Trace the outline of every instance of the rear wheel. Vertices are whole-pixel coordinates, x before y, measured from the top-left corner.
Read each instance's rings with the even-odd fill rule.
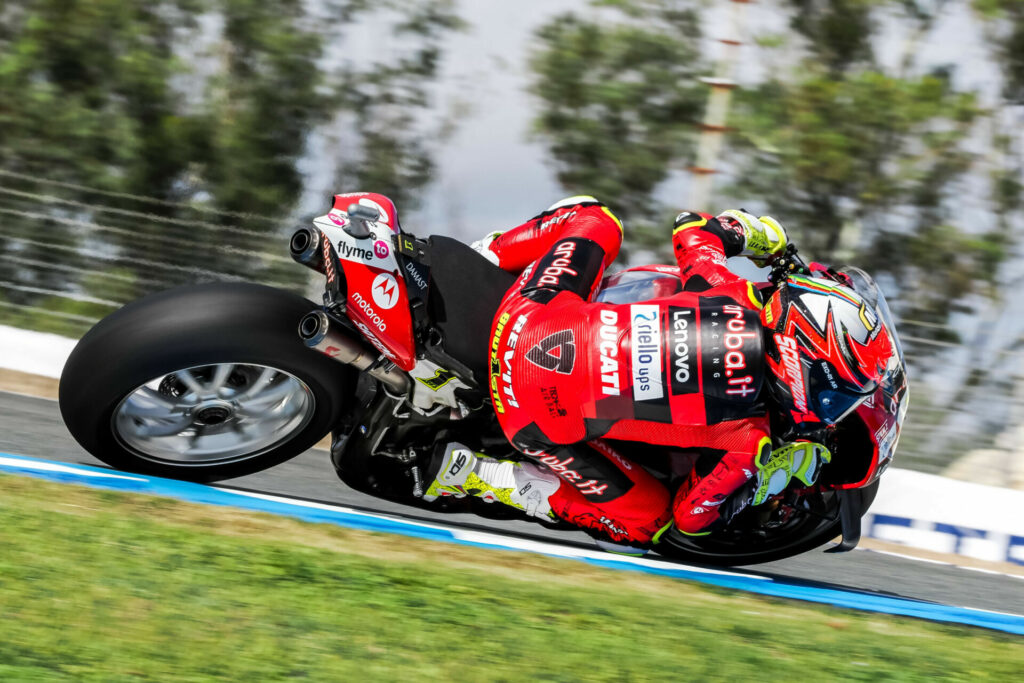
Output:
[[[258,472],[303,452],[325,435],[339,419],[354,384],[355,371],[303,346],[297,335],[298,320],[315,306],[304,298],[280,290],[252,284],[220,283],[170,290],[134,302],[95,325],[78,344],[66,364],[60,383],[60,410],[71,433],[92,455],[119,469],[197,481],[209,481]]]

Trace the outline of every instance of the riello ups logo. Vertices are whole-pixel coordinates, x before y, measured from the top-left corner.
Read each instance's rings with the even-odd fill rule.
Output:
[[[634,400],[643,401],[661,399],[664,395],[661,371],[662,367],[661,324],[658,305],[632,305],[630,309],[631,323],[632,376]]]

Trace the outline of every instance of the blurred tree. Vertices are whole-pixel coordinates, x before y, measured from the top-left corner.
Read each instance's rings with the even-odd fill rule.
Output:
[[[632,243],[663,250],[667,243],[664,211],[653,199],[654,192],[673,167],[686,163],[692,152],[696,123],[703,110],[707,89],[696,80],[705,68],[699,56],[699,24],[690,3],[671,0],[600,0],[593,5],[610,8],[606,19],[584,19],[573,13],[557,16],[538,30],[539,46],[532,60],[533,81],[532,90],[540,102],[534,128],[550,150],[560,182],[569,193],[592,194],[607,204],[630,225],[628,233]]]
[[[795,0],[793,26],[807,38],[806,57],[792,68],[741,94],[734,122],[741,133],[734,139],[740,169],[734,192],[741,197],[759,197],[769,210],[783,219],[807,255],[825,261],[845,259],[870,265],[872,272],[890,275],[899,314],[942,324],[964,295],[993,279],[1004,251],[1000,232],[979,233],[970,215],[954,210],[957,184],[976,160],[965,144],[983,113],[974,94],[955,91],[948,70],[922,71],[915,63],[917,33],[928,31],[943,3],[891,2],[905,11],[907,41],[898,73],[888,73],[875,63],[871,47],[872,8],[879,2],[814,3]],[[851,31],[845,40],[835,39],[847,21]]]
[[[350,80],[343,95],[346,108],[354,112],[354,130],[361,143],[361,155],[343,161],[338,168],[338,180],[344,185],[371,188],[392,198],[400,209],[414,207],[419,203],[419,191],[430,181],[434,169],[431,136],[424,135],[416,124],[417,114],[430,105],[427,88],[436,75],[445,33],[462,28],[463,24],[452,8],[452,0],[435,0],[417,3],[401,0],[395,7],[402,9],[403,20],[395,27],[394,36],[408,44],[395,62],[375,64],[361,76]]]
[[[974,6],[984,18],[998,21],[998,25],[993,27],[993,41],[1002,64],[1002,72],[1004,83],[1003,93],[1006,100],[1017,105],[1024,104],[1024,4],[1018,0],[974,0]]]
[[[19,284],[5,296],[13,303],[30,303],[49,290],[94,287],[76,272],[46,266],[48,261],[81,268],[90,264],[81,249],[120,258],[119,264],[136,275],[119,279],[123,300],[155,286],[223,274],[244,277],[302,277],[294,268],[260,252],[279,251],[278,241],[268,250],[267,237],[279,236],[279,223],[292,213],[304,181],[297,166],[313,130],[347,111],[353,120],[354,157],[364,146],[373,148],[345,179],[353,184],[367,182],[410,199],[426,181],[431,151],[411,124],[389,130],[385,121],[411,122],[426,103],[426,88],[435,74],[444,32],[459,26],[450,0],[328,0],[313,6],[300,0],[212,0],[168,0],[131,4],[116,0],[10,0],[3,5],[0,27],[0,221],[0,280]],[[396,26],[389,38],[403,45],[399,58],[382,60],[374,53],[331,62],[325,48],[348,42],[370,10]]]
[[[871,62],[873,58],[873,48],[871,42],[874,25],[871,9],[881,0],[788,0],[793,7],[790,26],[809,41],[815,54],[831,76],[840,76],[854,64]]]
[[[975,7],[983,17],[989,20],[989,41],[1001,66],[1002,84],[1002,109],[996,117],[992,139],[993,163],[992,177],[993,189],[993,201],[1001,229],[1009,234],[1014,228],[1013,221],[1024,207],[1024,135],[1022,131],[1024,99],[1024,3],[1014,0],[975,0]]]
[[[787,222],[807,254],[826,261],[842,258],[871,263],[872,270],[890,275],[899,288],[901,313],[942,324],[962,295],[992,281],[1005,248],[1001,232],[979,233],[949,201],[976,159],[965,144],[983,113],[974,94],[955,91],[949,69],[924,70],[917,65],[918,46],[947,4],[945,0],[779,0],[778,6],[787,11],[804,55],[771,72],[765,81],[739,95],[734,141],[735,197],[761,204]],[[674,165],[686,161],[706,95],[696,78],[706,67],[700,60],[698,18],[691,3],[668,0],[598,0],[590,4],[601,9],[584,19],[574,14],[559,16],[538,30],[541,47],[532,60],[533,90],[541,103],[535,129],[547,144],[561,183],[568,191],[595,194],[630,221],[629,240],[644,246],[664,246],[664,228],[648,221],[661,217],[652,196]],[[902,58],[894,71],[876,64],[874,43],[880,10],[905,23]]]

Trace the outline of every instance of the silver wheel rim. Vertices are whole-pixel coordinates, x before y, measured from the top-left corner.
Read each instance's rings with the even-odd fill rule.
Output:
[[[199,467],[232,463],[256,457],[285,442],[308,425],[314,415],[315,403],[313,393],[305,383],[285,371],[260,365],[227,363],[192,367],[156,377],[135,389],[117,406],[112,419],[114,433],[124,446],[146,460],[160,463]]]

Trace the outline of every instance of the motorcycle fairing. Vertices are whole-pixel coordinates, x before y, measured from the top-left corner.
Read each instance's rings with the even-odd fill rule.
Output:
[[[397,209],[388,197],[374,193],[348,193],[335,196],[334,205],[328,214],[315,218],[313,222],[330,240],[342,265],[348,287],[346,294],[346,315],[378,350],[404,370],[410,371],[416,364],[413,329],[405,281],[400,272],[392,238],[400,232]],[[374,209],[380,218],[370,224],[370,236],[359,240],[344,231],[350,222],[347,210],[354,203]]]

